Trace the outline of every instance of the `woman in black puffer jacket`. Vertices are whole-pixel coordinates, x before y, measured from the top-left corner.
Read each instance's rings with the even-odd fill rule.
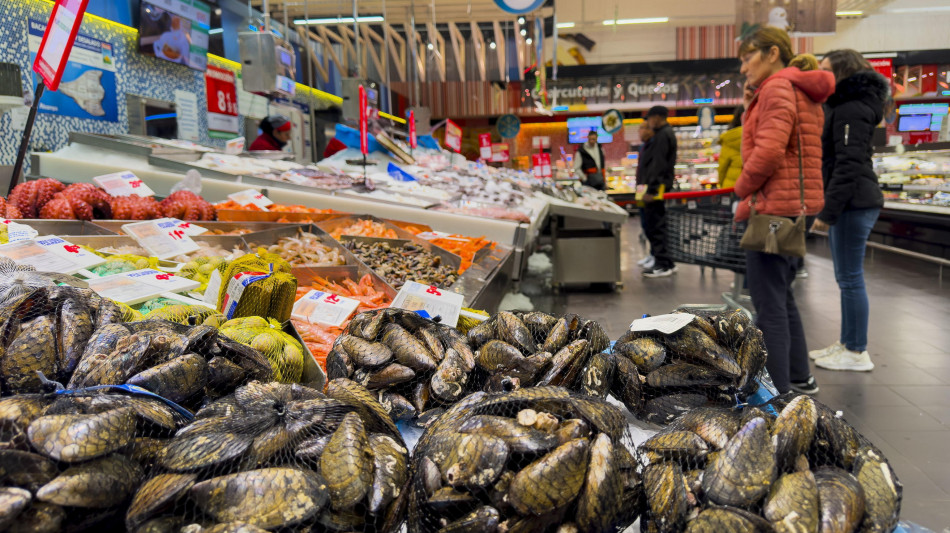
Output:
[[[883,119],[885,103],[889,96],[889,81],[875,71],[859,52],[852,50],[839,50],[827,53],[820,66],[835,73],[837,91],[827,100],[823,138],[823,173],[825,193],[825,205],[811,229],[828,231],[836,279],[841,293],[841,333],[839,341],[827,348],[810,352],[818,367],[834,370],[871,371],[874,366],[867,351],[869,304],[862,271],[867,239],[883,205],[883,198],[872,163],[872,137],[874,129]]]

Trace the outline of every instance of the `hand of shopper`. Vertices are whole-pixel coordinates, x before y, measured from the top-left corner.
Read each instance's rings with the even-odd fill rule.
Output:
[[[655,194],[645,193],[642,198],[643,202],[652,202],[655,198]]]
[[[829,225],[821,220],[816,218],[811,226],[810,231],[814,233],[819,231],[823,232],[827,232],[829,229]]]

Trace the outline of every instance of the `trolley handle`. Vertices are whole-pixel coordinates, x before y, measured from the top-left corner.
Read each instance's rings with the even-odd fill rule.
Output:
[[[697,198],[733,194],[734,188],[723,188],[721,189],[708,189],[696,191],[673,192],[665,193],[663,195],[663,200],[672,200],[683,199],[687,200]]]

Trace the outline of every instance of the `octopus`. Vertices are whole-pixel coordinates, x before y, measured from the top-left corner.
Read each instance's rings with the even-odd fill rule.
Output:
[[[122,197],[112,197],[111,204],[113,218],[119,220],[148,220],[161,218],[164,216],[160,207],[159,203],[150,197],[128,196]]]
[[[110,204],[111,196],[103,190],[87,183],[71,184],[56,195],[40,209],[40,217],[46,219],[72,219],[77,220],[108,219],[112,218],[112,208]]]
[[[216,219],[216,208],[201,197],[189,191],[176,191],[171,194],[159,204],[164,216],[189,221],[211,221]]]
[[[0,214],[7,219],[20,219],[24,216],[16,206],[12,204],[7,202],[5,198],[0,197]]]
[[[21,213],[23,218],[37,218],[40,214],[41,209],[49,202],[53,199],[56,194],[62,192],[65,188],[64,184],[54,179],[48,178],[41,178],[43,179],[25,182],[17,185],[10,194],[7,202],[17,208]]]

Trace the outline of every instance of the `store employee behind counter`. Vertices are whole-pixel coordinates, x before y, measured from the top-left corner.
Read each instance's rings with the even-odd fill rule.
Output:
[[[592,129],[588,134],[587,142],[580,147],[575,154],[574,161],[574,167],[575,175],[578,176],[582,183],[598,190],[606,190],[606,186],[604,164],[605,159],[603,149],[597,144],[597,129]]]
[[[248,149],[250,151],[281,151],[290,140],[292,125],[289,119],[281,115],[271,115],[262,120],[260,124],[260,128],[262,132],[252,143]]]

